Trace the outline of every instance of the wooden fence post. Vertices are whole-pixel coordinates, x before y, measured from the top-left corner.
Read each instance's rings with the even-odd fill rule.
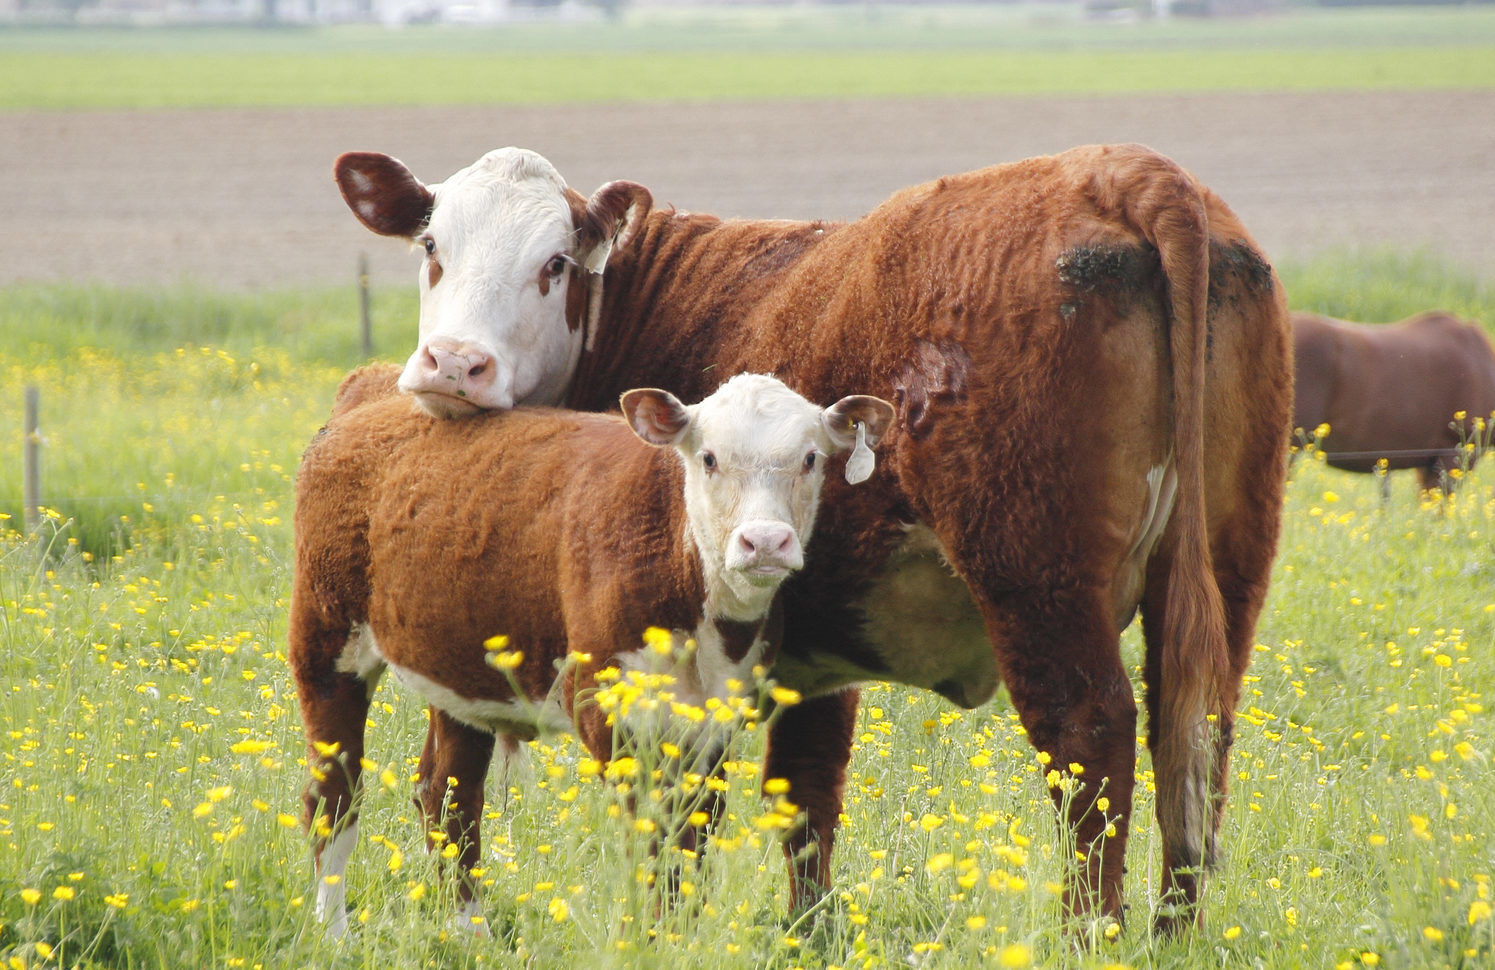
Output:
[[[361,346],[363,361],[367,361],[374,356],[370,308],[369,277],[368,258],[366,254],[360,254],[359,265],[359,284],[360,306],[361,336]]]
[[[40,436],[38,428],[38,413],[39,391],[35,385],[27,385],[24,390],[23,461],[23,513],[27,532],[36,532],[40,523],[40,482],[39,459]]]

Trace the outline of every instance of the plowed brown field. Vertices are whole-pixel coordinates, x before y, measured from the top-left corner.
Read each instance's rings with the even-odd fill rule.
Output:
[[[415,257],[398,242],[371,237],[345,210],[330,179],[331,161],[344,149],[376,149],[401,157],[428,181],[437,181],[491,148],[514,143],[542,152],[585,194],[611,178],[630,178],[650,186],[658,204],[735,216],[842,219],[858,216],[899,187],[936,176],[1091,142],[1139,140],[1191,168],[1235,208],[1273,259],[1308,256],[1325,248],[1355,245],[1425,247],[1488,280],[1495,279],[1495,92],[1343,94],[1208,94],[1185,96],[515,107],[0,113],[0,183],[4,188],[0,284],[23,280],[86,280],[147,285],[185,280],[234,289],[334,284],[352,280],[359,252],[368,252],[377,284],[413,283]]]

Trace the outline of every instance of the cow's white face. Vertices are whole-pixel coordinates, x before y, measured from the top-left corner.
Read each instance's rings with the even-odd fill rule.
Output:
[[[828,456],[859,448],[868,459],[893,419],[893,407],[885,401],[869,396],[851,396],[824,410],[812,404],[772,377],[739,374],[697,405],[686,407],[664,390],[633,390],[622,396],[623,411],[638,435],[653,444],[675,446],[684,464],[685,503],[692,537],[700,555],[708,587],[708,614],[728,619],[751,620],[762,616],[782,580],[803,566],[803,550],[813,527]]]
[[[415,395],[424,409],[438,417],[457,417],[485,409],[506,409],[518,404],[557,404],[563,399],[583,348],[588,262],[599,274],[614,241],[625,237],[648,207],[647,192],[629,183],[609,183],[590,202],[568,189],[559,174],[543,156],[522,149],[506,148],[491,152],[439,184],[425,186],[398,160],[376,153],[349,153],[338,158],[334,174],[349,208],[373,232],[409,238],[421,253],[419,342],[400,379],[399,388]]]

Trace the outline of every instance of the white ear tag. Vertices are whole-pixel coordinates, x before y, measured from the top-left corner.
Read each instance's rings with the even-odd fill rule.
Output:
[[[856,425],[856,440],[852,453],[848,459],[845,468],[845,476],[848,483],[857,484],[869,478],[873,471],[875,462],[873,453],[865,443],[866,433],[865,424],[859,421]]]

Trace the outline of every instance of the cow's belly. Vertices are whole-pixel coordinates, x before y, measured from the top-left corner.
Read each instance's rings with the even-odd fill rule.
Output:
[[[867,680],[891,681],[932,690],[964,707],[973,708],[992,698],[1000,681],[984,622],[964,582],[952,570],[931,530],[918,524],[909,529],[903,544],[896,550],[859,606],[863,619],[861,643],[864,655],[878,658],[876,669],[862,666],[843,656],[811,652],[808,660],[782,654],[772,673],[778,681],[808,694],[821,694]]]

